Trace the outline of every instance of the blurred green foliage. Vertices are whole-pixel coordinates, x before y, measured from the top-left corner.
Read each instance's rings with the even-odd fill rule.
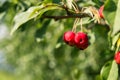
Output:
[[[7,71],[1,70],[0,75],[0,80],[101,80],[100,75],[100,71],[102,67],[107,61],[112,60],[113,60],[114,53],[115,52],[110,49],[108,38],[109,27],[105,25],[97,24],[96,25],[93,21],[89,24],[85,24],[84,27],[87,31],[88,36],[90,37],[89,42],[90,40],[90,44],[88,48],[84,50],[83,51],[76,48],[77,47],[72,47],[67,45],[63,42],[62,37],[65,31],[71,30],[73,25],[74,19],[70,19],[58,20],[56,21],[52,19],[47,19],[41,18],[37,20],[33,19],[22,25],[21,26],[12,36],[8,35],[5,37],[9,37],[0,41],[0,48],[4,53],[7,60],[7,62],[11,67],[10,66],[11,72]],[[55,3],[60,4],[60,0],[3,0],[5,1],[0,1],[0,23],[5,24],[6,24],[9,30],[8,33],[13,27],[13,19],[15,15],[21,12],[25,11],[32,6],[36,6],[41,4],[42,3],[47,3],[51,2]],[[82,0],[77,3],[77,4],[85,6],[92,5],[92,6],[96,6],[97,8],[105,2],[105,0]],[[65,14],[64,10],[63,12],[52,11],[44,14],[51,15],[63,15]],[[90,3],[87,2],[89,1]]]

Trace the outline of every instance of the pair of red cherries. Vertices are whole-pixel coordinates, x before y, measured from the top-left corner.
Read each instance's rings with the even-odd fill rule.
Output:
[[[66,32],[65,31],[63,38],[65,43],[66,43],[71,46],[75,46],[80,49],[83,50],[87,48],[89,43],[88,44],[88,39],[87,34],[83,33],[84,32],[79,32],[75,34],[74,32],[70,31]],[[104,6],[103,4],[98,11],[99,12],[99,16],[102,18],[104,18],[103,14]]]
[[[71,31],[67,31],[66,33],[65,31],[63,38],[64,42],[71,46],[75,46],[80,49],[83,50],[87,48],[88,46],[88,38],[87,34],[83,33],[84,32],[79,32],[75,34],[75,33]],[[120,51],[119,51],[115,54],[114,59],[118,65],[119,63],[120,65]]]
[[[88,41],[88,37],[87,34],[86,34],[82,32],[75,33],[71,31],[67,31],[66,33],[65,31],[63,38],[64,42],[71,46],[75,46],[80,49],[83,50],[87,48],[89,43]]]

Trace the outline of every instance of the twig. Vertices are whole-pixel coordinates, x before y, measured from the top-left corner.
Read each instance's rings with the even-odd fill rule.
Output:
[[[79,13],[79,14],[72,15],[62,16],[53,16],[43,15],[43,18],[52,18],[56,20],[62,19],[73,18],[80,18],[91,17],[87,14],[83,13]]]

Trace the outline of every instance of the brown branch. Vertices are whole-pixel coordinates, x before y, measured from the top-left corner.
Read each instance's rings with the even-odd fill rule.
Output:
[[[73,18],[79,18],[92,17],[90,16],[89,15],[84,13],[85,14],[77,14],[73,15],[61,16],[53,16],[43,15],[43,18],[52,18],[56,20],[62,19]]]
[[[66,11],[67,15],[65,16],[53,16],[45,15],[45,14],[41,17],[44,18],[51,18],[55,20],[65,19],[70,18],[79,18],[92,17],[90,15],[86,13],[82,13],[81,11],[81,13],[77,13],[71,10],[69,10],[69,7],[68,9],[66,5],[61,5],[63,6],[58,6],[60,7],[64,10]]]
[[[61,5],[63,6],[58,6],[61,8],[66,11],[67,15],[65,16],[53,16],[45,15],[45,14],[41,17],[44,18],[51,18],[57,20],[61,19],[74,18],[78,18],[91,17],[91,16],[86,13],[77,13],[73,11],[66,7],[68,6],[65,5]],[[50,6],[50,5],[49,4],[49,6]]]

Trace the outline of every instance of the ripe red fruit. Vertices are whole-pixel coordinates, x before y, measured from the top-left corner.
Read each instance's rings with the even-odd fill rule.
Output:
[[[120,64],[120,51],[118,51],[115,55],[115,57],[114,58],[117,64]]]
[[[104,5],[102,5],[99,10],[100,11],[98,11],[101,18],[104,18],[103,12],[104,8]]]
[[[73,46],[75,43],[74,41],[75,33],[71,31],[67,31],[69,32],[65,32],[63,38],[64,42],[68,44],[69,45]]]
[[[75,36],[74,42],[75,40],[76,47],[82,50],[86,49],[88,46],[88,38],[87,34],[86,34],[82,32],[78,32]]]

